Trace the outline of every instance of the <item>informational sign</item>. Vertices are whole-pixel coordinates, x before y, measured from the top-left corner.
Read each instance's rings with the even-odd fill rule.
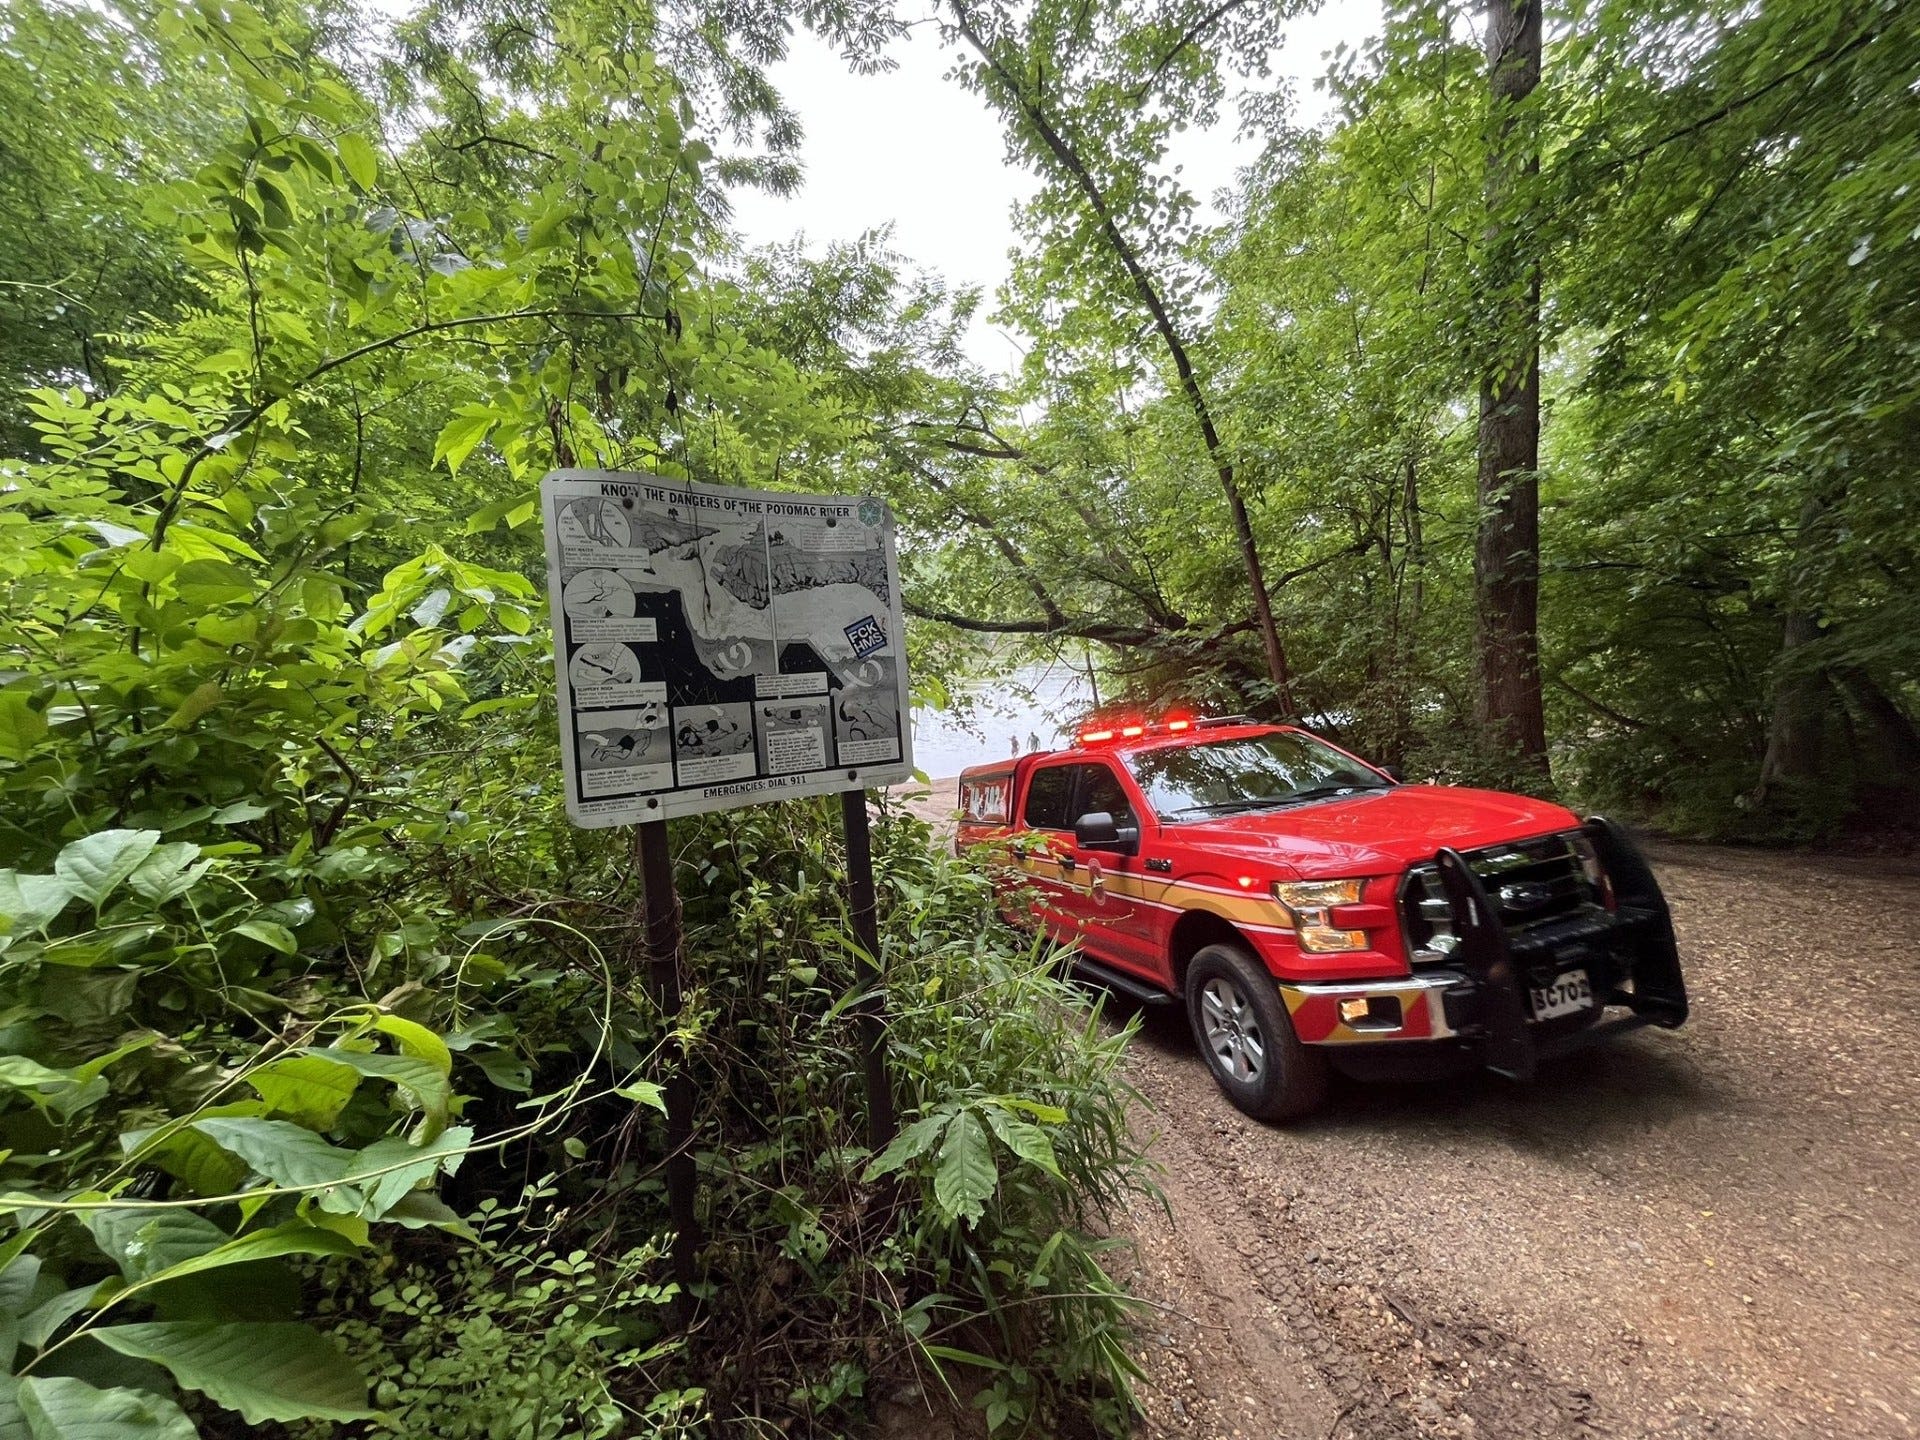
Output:
[[[688,484],[635,473],[558,470],[541,485],[569,817],[584,828],[622,825],[779,799],[890,784],[911,776],[911,736],[894,522],[885,502],[869,497],[825,497]]]

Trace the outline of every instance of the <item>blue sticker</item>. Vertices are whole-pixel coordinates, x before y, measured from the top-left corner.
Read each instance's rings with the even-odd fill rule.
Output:
[[[856,657],[865,658],[885,648],[887,640],[885,629],[876,617],[868,616],[846,627],[844,633]]]

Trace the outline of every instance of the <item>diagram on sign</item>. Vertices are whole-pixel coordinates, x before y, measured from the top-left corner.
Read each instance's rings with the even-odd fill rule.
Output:
[[[665,705],[657,705],[634,710],[613,710],[579,716],[574,734],[582,791],[587,798],[632,794],[669,788],[673,785],[672,746]]]
[[[665,707],[666,749],[643,764],[620,766],[622,780],[589,779],[587,751],[570,756],[569,811],[582,824],[610,824],[903,778],[910,772],[902,627],[891,517],[882,502],[860,497],[815,497],[664,483],[650,477],[562,470],[542,486],[562,704],[579,720],[562,730],[583,748],[595,710],[634,713],[639,705]]]

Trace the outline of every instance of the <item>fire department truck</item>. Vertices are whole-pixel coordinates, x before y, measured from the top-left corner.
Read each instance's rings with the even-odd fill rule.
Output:
[[[1530,1079],[1541,1060],[1644,1026],[1679,1027],[1689,1007],[1667,903],[1647,862],[1617,825],[1516,794],[1404,782],[1303,729],[1221,717],[1104,724],[1081,734],[1075,747],[970,768],[960,776],[958,847],[982,850],[995,871],[1005,919],[1049,934],[1083,976],[1145,1004],[1183,1003],[1206,1064],[1236,1106],[1261,1119],[1300,1117],[1322,1101],[1330,1067],[1358,1077],[1410,1077],[1483,1066],[1516,1079]]]

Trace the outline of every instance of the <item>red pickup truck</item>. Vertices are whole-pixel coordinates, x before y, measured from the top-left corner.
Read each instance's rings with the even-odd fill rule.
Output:
[[[1082,733],[1077,747],[967,769],[959,780],[959,848],[987,847],[1008,921],[1037,927],[1068,948],[1082,974],[1145,1003],[1184,1002],[1196,1040],[1217,1081],[1240,1109],[1267,1120],[1303,1115],[1322,1100],[1330,1065],[1359,1076],[1435,1074],[1480,1065],[1525,1080],[1540,1059],[1645,1025],[1680,1026],[1689,1007],[1667,903],[1646,861],[1618,827],[1537,799],[1481,790],[1408,783],[1303,730],[1228,717],[1119,723]]]

